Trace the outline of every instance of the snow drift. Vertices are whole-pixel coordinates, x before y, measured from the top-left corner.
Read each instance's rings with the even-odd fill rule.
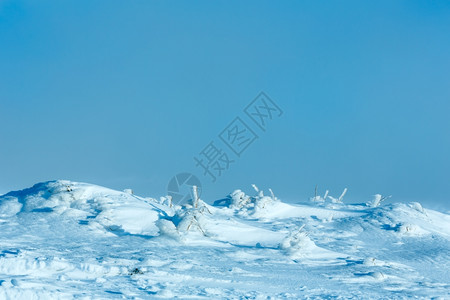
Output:
[[[418,202],[385,204],[380,194],[366,204],[346,205],[343,201],[346,189],[339,198],[317,196],[302,204],[287,204],[277,198],[271,190],[266,193],[254,186],[255,195],[248,195],[239,189],[211,205],[199,198],[184,206],[172,205],[169,197],[149,198],[135,196],[130,189],[122,192],[90,184],[59,180],[37,184],[30,188],[0,196],[0,299],[99,298],[220,298],[351,298],[449,297],[450,286],[450,215],[423,208]]]

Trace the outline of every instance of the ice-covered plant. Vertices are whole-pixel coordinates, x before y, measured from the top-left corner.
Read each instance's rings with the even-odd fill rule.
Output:
[[[315,244],[309,237],[308,233],[304,229],[305,225],[302,225],[299,229],[288,234],[284,240],[280,243],[279,248],[282,250],[286,251],[286,253],[292,256],[301,256],[303,250],[315,246]]]
[[[251,200],[253,204],[254,209],[254,213],[257,213],[262,211],[272,204],[279,201],[275,196],[272,190],[270,189],[269,189],[271,196],[265,196],[262,190],[259,190],[257,186],[253,184],[253,187],[257,193],[257,196],[253,197],[251,197]]]
[[[400,224],[397,228],[397,232],[401,233],[402,234],[410,234],[417,230],[417,227],[415,225],[411,224]]]
[[[334,203],[343,203],[343,199],[345,195],[346,194],[348,189],[346,188],[345,188],[342,193],[339,197],[340,198],[335,198],[331,196],[328,196],[329,199]]]
[[[176,227],[179,233],[180,232],[187,232],[194,228],[198,229],[202,234],[206,236],[207,235],[204,229],[203,230],[202,219],[202,213],[200,213],[196,210],[190,209],[186,211],[180,216],[181,218]]]
[[[325,202],[328,196],[329,192],[329,190],[326,190],[326,191],[323,197],[319,195],[318,194],[318,188],[317,185],[315,188],[315,192],[314,197],[313,197],[309,199],[313,202]]]
[[[204,201],[199,198],[197,185],[192,187],[193,194],[192,205],[187,205],[178,209],[175,216],[173,220],[175,225],[178,232],[187,232],[195,228],[196,229],[206,236],[207,234],[204,225],[203,218],[205,213],[211,214],[211,212]]]
[[[259,190],[259,188],[254,184],[252,184],[252,186],[257,193],[258,193],[258,197],[264,197],[263,191]]]
[[[273,203],[274,201],[272,197],[262,195],[264,196],[255,198],[255,207],[254,205],[255,211],[259,211],[265,209],[268,205]]]
[[[384,197],[380,194],[376,194],[371,202],[367,203],[368,206],[372,207],[376,207],[380,206],[381,203],[386,200],[390,198],[392,196],[386,196]]]
[[[168,195],[167,197],[167,201],[170,208],[174,207],[173,206],[173,200],[172,196]]]
[[[193,207],[196,211],[197,209],[199,213],[203,215],[206,211],[207,212],[210,214],[211,214],[211,212],[204,201],[201,200],[198,193],[198,187],[194,185],[192,188],[193,188],[193,196],[194,194],[193,203]]]
[[[411,204],[410,202],[410,207],[419,212],[425,215],[427,215],[424,209],[420,203],[418,202],[412,202]]]
[[[156,221],[156,225],[159,229],[160,235],[164,235],[172,238],[178,240],[181,238],[179,233],[175,225],[172,220],[166,219],[160,219]]]
[[[128,194],[133,195],[134,193],[132,189],[124,189],[124,191],[123,192]]]
[[[160,199],[158,202],[156,199],[150,198],[145,198],[148,200],[154,201],[160,204],[168,206],[169,208],[173,208],[173,205],[172,196],[168,195],[164,197],[160,197]]]
[[[235,212],[241,216],[246,217],[250,215],[254,217],[260,217],[262,216],[257,214],[270,210],[270,207],[274,204],[280,201],[275,195],[272,189],[269,188],[270,196],[265,196],[263,191],[258,188],[255,184],[252,184],[253,189],[257,192],[255,196],[247,196],[244,192],[240,190],[236,190],[229,195],[226,199],[217,200],[214,204],[216,206],[226,206],[237,211]]]
[[[231,201],[230,206],[231,208],[235,208],[240,209],[240,208],[248,206],[251,202],[251,197],[246,195],[245,193],[240,190],[235,190],[234,192],[230,194]]]
[[[342,193],[338,199],[339,204],[340,203],[343,203],[343,199],[346,194],[348,189],[346,188],[345,187]]]
[[[278,200],[275,196],[271,188],[269,188],[269,191],[271,195],[272,201],[277,201]]]

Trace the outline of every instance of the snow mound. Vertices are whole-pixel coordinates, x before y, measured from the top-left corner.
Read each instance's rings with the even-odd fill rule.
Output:
[[[102,226],[104,230],[131,233],[129,234],[158,235],[159,231],[155,223],[161,215],[167,215],[166,207],[153,201],[135,196],[128,192],[121,192],[98,186],[84,183],[61,180],[36,184],[32,187],[21,191],[11,192],[0,197],[0,218],[10,217],[15,215],[36,213],[56,215],[66,219],[73,219],[78,221],[80,225],[85,225],[95,228]]]
[[[215,299],[343,299],[448,298],[450,287],[450,215],[427,209],[417,202],[385,204],[382,195],[376,195],[372,201],[349,205],[343,202],[346,188],[339,198],[333,198],[326,193],[302,204],[283,203],[270,189],[267,194],[255,186],[254,196],[237,189],[225,198],[211,205],[199,198],[196,192],[191,202],[182,206],[172,204],[170,197],[148,198],[136,196],[130,188],[122,192],[90,184],[59,180],[36,184],[30,188],[0,196],[0,299],[105,299],[192,298]]]
[[[416,236],[418,237],[428,235],[439,235],[439,236],[450,240],[450,215],[431,210],[424,209],[420,203],[416,202],[412,202],[408,204],[400,203],[396,203],[372,209],[368,209],[365,216],[361,219],[371,224],[372,224],[378,228],[396,233],[400,235],[408,236],[412,237]]]

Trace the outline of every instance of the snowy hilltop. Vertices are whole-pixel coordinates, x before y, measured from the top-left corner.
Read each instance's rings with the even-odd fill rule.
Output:
[[[361,299],[450,298],[450,215],[424,208],[418,202],[385,204],[383,196],[377,195],[367,203],[347,205],[344,200],[345,190],[341,197],[317,196],[302,204],[287,204],[277,198],[271,190],[264,192],[256,187],[251,196],[238,189],[222,200],[205,202],[194,193],[194,199],[188,204],[181,206],[173,204],[170,197],[155,199],[136,196],[129,190],[122,192],[90,184],[65,181],[53,181],[37,184],[30,188],[0,196],[0,299],[147,299],[151,298],[240,299],[356,298]]]

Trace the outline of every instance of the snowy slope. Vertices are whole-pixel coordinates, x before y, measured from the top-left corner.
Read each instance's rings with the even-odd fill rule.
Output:
[[[138,197],[128,192],[121,192],[89,184],[66,181],[53,181],[38,184],[28,189],[0,196],[0,299],[140,299],[167,298],[222,299],[227,298],[256,299],[339,298],[450,298],[450,215],[426,209],[418,203],[398,203],[376,207],[369,205],[349,205],[324,201],[293,205],[281,202],[272,193],[269,197],[260,191],[251,197],[238,190],[212,207],[201,200],[184,207],[172,206],[168,198],[155,199]]]

